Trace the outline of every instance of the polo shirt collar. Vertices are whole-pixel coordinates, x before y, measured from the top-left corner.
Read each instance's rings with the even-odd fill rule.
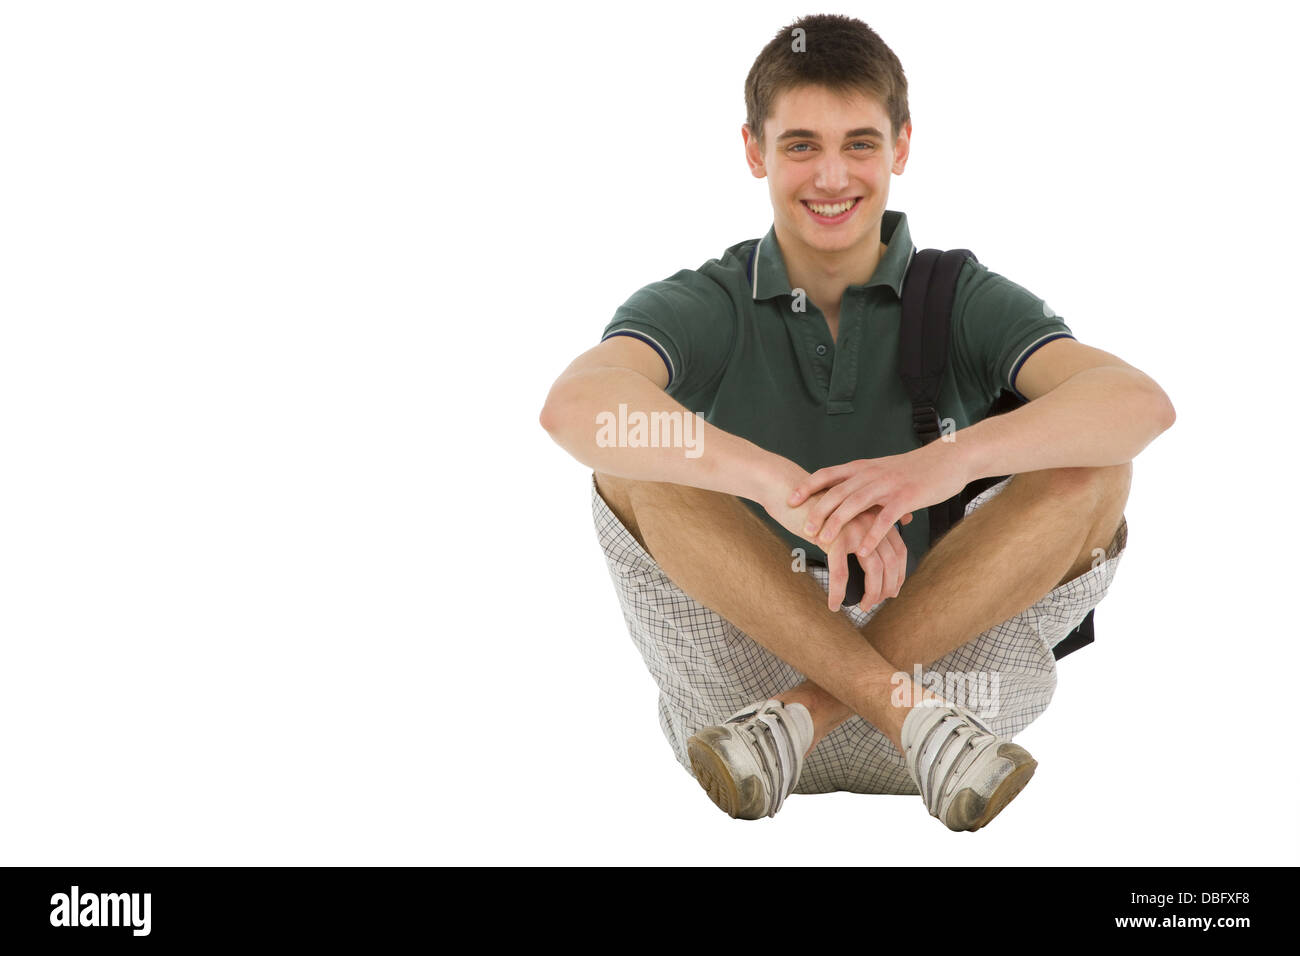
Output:
[[[881,285],[888,286],[901,298],[903,282],[914,251],[905,213],[886,209],[882,216],[881,237],[887,248],[871,277],[864,283],[847,288],[864,288]],[[759,242],[755,251],[751,281],[751,288],[755,301],[791,294],[791,285],[773,225]]]

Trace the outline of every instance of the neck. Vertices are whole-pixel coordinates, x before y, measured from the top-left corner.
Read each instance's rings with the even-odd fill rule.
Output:
[[[880,222],[863,242],[845,250],[825,251],[816,249],[784,236],[778,224],[776,233],[792,287],[803,289],[815,305],[828,317],[838,315],[844,291],[849,285],[863,284],[870,279],[887,248],[880,238]]]

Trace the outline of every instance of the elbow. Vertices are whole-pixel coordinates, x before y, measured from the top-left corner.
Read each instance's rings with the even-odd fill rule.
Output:
[[[561,383],[557,381],[550,390],[539,415],[539,423],[546,432],[554,437],[563,424],[566,417],[565,413],[567,404],[565,393]]]
[[[1176,420],[1176,412],[1171,401],[1170,402],[1166,396],[1167,414],[1167,418],[1164,424],[1165,430],[1172,426]]]
[[[1161,433],[1173,426],[1176,420],[1176,411],[1168,395],[1157,386],[1157,414]]]
[[[544,404],[539,414],[539,425],[549,434],[553,434],[557,424],[557,414],[548,396],[547,400]]]

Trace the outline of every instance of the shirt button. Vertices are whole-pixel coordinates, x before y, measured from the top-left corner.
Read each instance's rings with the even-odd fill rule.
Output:
[[[822,356],[826,355],[827,351],[827,347],[824,345],[818,345],[816,349],[817,355]]]

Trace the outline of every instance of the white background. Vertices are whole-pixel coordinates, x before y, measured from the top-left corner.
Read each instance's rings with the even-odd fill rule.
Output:
[[[307,863],[1228,864],[1297,862],[1294,357],[1295,175],[1293,36],[1274,3],[1192,4],[858,4],[820,8],[864,18],[898,54],[909,77],[914,152],[888,203],[907,214],[918,247],[971,247],[985,264],[1045,298],[1080,338],[1150,373],[1173,398],[1179,421],[1138,458],[1129,509],[1130,547],[1098,618],[1098,644],[1064,660],[1052,707],[1018,738],[1041,763],[1032,784],[986,831],[952,835],[911,796],[795,796],[776,819],[743,823],[723,816],[676,763],[656,724],[655,687],[628,636],[590,523],[588,474],[536,422],[549,385],[633,290],[765,232],[772,218],[765,182],[750,178],[741,151],[744,75],[767,39],[809,9],[748,2],[470,8],[391,3],[58,3],[5,5],[0,13],[0,701],[0,863],[53,865]]]

